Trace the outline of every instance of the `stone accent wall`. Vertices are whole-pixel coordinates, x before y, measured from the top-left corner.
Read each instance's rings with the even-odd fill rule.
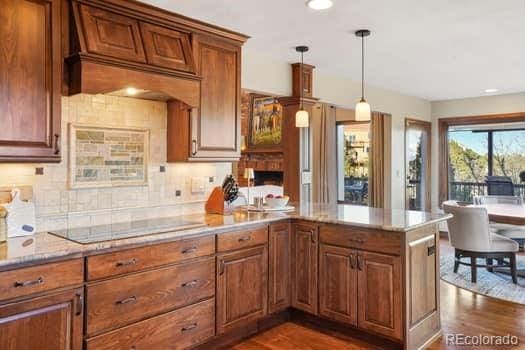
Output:
[[[0,185],[32,185],[37,211],[37,223],[39,231],[72,227],[94,225],[184,214],[204,211],[204,202],[212,188],[221,184],[224,177],[231,172],[231,163],[189,164],[166,164],[166,146],[167,108],[166,103],[113,96],[80,94],[62,98],[62,162],[58,164],[0,164]],[[150,129],[150,135],[148,177],[147,185],[107,188],[71,189],[68,183],[69,176],[68,131],[69,123],[93,124],[121,128],[125,127]],[[201,177],[206,185],[205,193],[191,193],[191,181],[193,177]],[[44,175],[35,175],[35,170],[38,166],[44,168]],[[160,167],[165,166],[165,172],[161,172]],[[176,191],[180,191],[180,196],[176,196]]]

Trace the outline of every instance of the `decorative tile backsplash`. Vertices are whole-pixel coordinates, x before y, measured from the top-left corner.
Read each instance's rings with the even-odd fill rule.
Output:
[[[145,129],[117,128],[108,128],[84,125],[70,124],[70,180],[72,188],[88,188],[139,185],[147,185],[148,154],[149,144],[149,130]]]
[[[0,185],[32,185],[37,213],[37,225],[39,231],[110,223],[185,214],[204,211],[204,202],[212,188],[221,184],[224,177],[231,172],[231,163],[186,164],[186,163],[166,164],[166,153],[167,103],[115,96],[78,94],[70,97],[62,97],[62,162],[58,164],[0,164]],[[70,176],[69,172],[68,127],[70,123],[81,125],[102,125],[106,128],[119,128],[146,129],[150,131],[149,150],[143,153],[149,157],[147,168],[147,183],[143,186],[136,186],[72,189],[68,180]],[[192,193],[191,180],[196,177],[202,177],[205,184],[205,191],[201,193]],[[44,175],[35,175],[36,167],[43,167]],[[160,166],[165,166],[165,172],[160,171]],[[176,196],[176,191],[180,191],[181,196]]]

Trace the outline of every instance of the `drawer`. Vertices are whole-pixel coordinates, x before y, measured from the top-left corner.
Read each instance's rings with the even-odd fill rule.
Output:
[[[398,232],[390,232],[363,228],[340,225],[327,225],[320,227],[320,241],[323,243],[339,246],[371,251],[389,254],[400,255],[401,251],[401,234]]]
[[[268,226],[245,230],[220,234],[217,235],[217,251],[221,252],[255,246],[267,243],[268,239]]]
[[[181,261],[188,259],[212,255],[215,253],[215,236],[206,236],[201,238],[190,239],[144,247],[124,250],[112,253],[88,257],[87,260],[87,280],[89,281],[128,273]]]
[[[68,286],[82,284],[84,280],[83,259],[73,260],[36,266],[1,272],[0,273],[0,300],[4,300]]]
[[[112,329],[168,311],[200,301],[215,296],[215,259],[211,257],[203,260],[131,275],[89,285],[86,288],[87,316],[87,334],[91,335],[106,330]]]
[[[214,336],[215,318],[215,303],[214,298],[206,301],[139,322],[135,324],[86,340],[86,350],[109,350],[150,349],[186,349],[203,342]]]

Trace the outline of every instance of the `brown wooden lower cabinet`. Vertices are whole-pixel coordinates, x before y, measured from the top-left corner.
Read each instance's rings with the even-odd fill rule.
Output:
[[[375,253],[359,251],[358,254],[358,263],[359,267],[358,280],[358,308],[359,312],[358,319],[358,326],[363,329],[368,330],[394,338],[399,339],[403,339],[402,330],[402,303],[401,299],[402,293],[400,259],[399,257]]]
[[[296,223],[293,225],[292,238],[292,306],[300,310],[313,314],[318,314],[318,247],[318,226],[306,223]]]
[[[269,313],[273,313],[288,308],[291,302],[291,239],[290,224],[286,222],[284,223],[274,224],[270,225],[269,238],[269,278],[268,289],[269,287],[268,305]]]
[[[83,322],[83,307],[82,303],[83,293],[82,289],[76,289],[0,306],[0,349],[13,350],[82,350]]]
[[[267,249],[266,245],[254,248],[246,249],[226,254],[222,254],[217,257],[217,288],[216,292],[217,306],[216,322],[217,334],[221,334],[232,329],[264,316],[267,314],[267,270],[268,264]]]
[[[402,292],[401,280],[400,257],[368,252],[347,248],[320,244],[320,274],[319,281],[320,315],[324,316],[333,320],[345,323],[399,340],[403,339],[402,330],[401,300]]]
[[[334,320],[352,325],[357,327],[357,290],[358,272],[356,264],[357,254],[353,249],[320,244],[319,261],[320,266],[319,281],[320,315],[327,317]]]
[[[189,348],[201,343],[214,336],[215,329],[215,299],[209,300],[142,321],[131,325],[87,340],[86,343],[86,350],[119,350],[140,349],[157,350],[171,349],[176,350]]]

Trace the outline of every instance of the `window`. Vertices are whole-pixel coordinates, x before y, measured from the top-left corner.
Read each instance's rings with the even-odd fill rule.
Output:
[[[341,203],[347,203],[361,205],[368,205],[368,181],[369,167],[370,145],[370,124],[367,122],[346,122],[337,124],[337,156],[338,201]]]
[[[486,176],[503,176],[508,177],[514,182],[514,195],[525,195],[525,190],[520,178],[520,173],[525,171],[525,128],[510,123],[503,125],[486,125],[451,127],[448,133],[448,157],[449,199],[471,202],[474,196],[487,194]]]

